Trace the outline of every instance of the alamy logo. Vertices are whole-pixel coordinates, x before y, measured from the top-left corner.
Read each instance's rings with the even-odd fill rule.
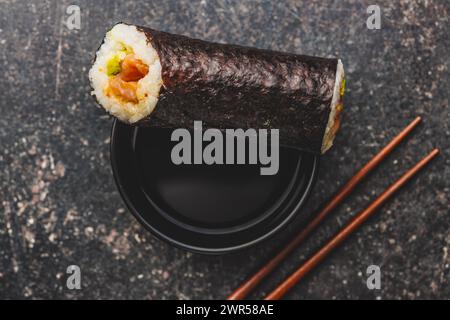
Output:
[[[377,5],[368,5],[366,12],[371,15],[367,18],[366,23],[367,28],[371,30],[376,29],[381,29],[381,10],[379,6]]]
[[[77,289],[77,290],[81,289],[81,271],[79,266],[75,265],[71,265],[67,267],[66,273],[71,275],[67,278],[66,284],[67,288],[71,290]]]
[[[202,125],[202,121],[194,121],[194,128],[193,139],[189,130],[182,128],[177,129],[172,132],[171,141],[179,142],[173,148],[171,154],[172,162],[177,165],[182,164],[245,164],[248,158],[248,164],[256,164],[259,162],[262,166],[260,169],[260,175],[273,175],[277,173],[279,168],[279,129],[270,129],[270,144],[269,141],[269,134],[267,129],[259,129],[258,132],[254,129],[227,129],[223,131],[216,129],[208,129],[203,132]],[[207,142],[207,145],[203,148],[203,142]],[[246,150],[248,140],[248,157]]]
[[[375,265],[371,265],[367,268],[366,273],[368,276],[366,283],[369,290],[372,290],[377,289],[377,290],[381,289],[381,270],[379,266]]]
[[[69,30],[80,30],[81,26],[81,10],[79,6],[77,5],[69,5],[66,10],[66,14],[69,15],[66,21],[66,26],[67,26]]]

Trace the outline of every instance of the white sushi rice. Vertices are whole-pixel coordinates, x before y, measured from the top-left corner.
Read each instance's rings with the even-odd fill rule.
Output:
[[[340,111],[337,110],[338,106],[342,103],[342,98],[341,91],[343,90],[345,74],[342,62],[339,58],[337,65],[335,83],[331,105],[330,107],[331,109],[322,144],[321,152],[324,153],[330,148],[332,147],[336,132],[335,133],[333,129],[337,120],[338,120]],[[341,108],[344,106],[340,106]]]
[[[156,51],[147,40],[146,35],[134,26],[123,24],[116,24],[106,35],[104,41],[97,53],[95,62],[89,72],[89,78],[93,89],[92,94],[95,95],[100,105],[108,111],[112,115],[127,123],[134,123],[148,116],[154,109],[158,101],[159,92],[162,85],[161,70],[160,60]],[[106,91],[109,86],[109,77],[107,74],[107,63],[115,56],[119,53],[120,59],[124,58],[126,54],[123,50],[124,46],[132,49],[135,57],[141,60],[149,67],[149,71],[146,76],[138,81],[136,94],[138,103],[126,102],[112,95],[107,96]]]

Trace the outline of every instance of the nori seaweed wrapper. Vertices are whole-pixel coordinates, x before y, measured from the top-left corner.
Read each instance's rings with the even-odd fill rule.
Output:
[[[147,118],[140,121],[138,125],[193,128],[193,120],[202,120],[204,128],[232,128],[279,129],[281,144],[292,146],[310,152],[320,154],[324,135],[329,117],[335,82],[338,59],[330,59],[265,50],[235,45],[213,43],[178,35],[171,34],[144,27],[136,27],[146,34],[148,40],[158,53],[161,62],[163,86],[155,109]]]

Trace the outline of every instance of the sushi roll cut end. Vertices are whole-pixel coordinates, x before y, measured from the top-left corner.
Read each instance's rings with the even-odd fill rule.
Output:
[[[341,118],[341,114],[343,110],[343,99],[345,88],[345,75],[343,65],[340,59],[339,59],[337,64],[335,82],[334,88],[333,95],[330,107],[330,112],[327,124],[322,142],[322,146],[321,151],[322,154],[332,147],[334,139],[340,126]]]
[[[95,61],[89,72],[89,78],[93,89],[92,93],[96,98],[99,104],[114,116],[127,123],[134,123],[147,117],[153,110],[157,103],[160,90],[162,85],[160,60],[156,51],[147,39],[145,33],[140,31],[134,26],[123,24],[117,24],[107,33],[103,43],[97,52]]]

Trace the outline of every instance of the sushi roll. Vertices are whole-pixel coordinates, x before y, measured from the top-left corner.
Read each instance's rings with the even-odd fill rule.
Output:
[[[331,147],[340,124],[345,83],[343,66],[340,60],[307,56],[226,44],[213,43],[178,35],[171,34],[143,27],[119,23],[107,33],[89,72],[89,77],[97,102],[108,112],[123,122],[136,125],[175,128],[182,127],[191,128],[194,120],[202,120],[205,127],[224,129],[231,128],[279,129],[280,143],[318,154],[324,153]]]

